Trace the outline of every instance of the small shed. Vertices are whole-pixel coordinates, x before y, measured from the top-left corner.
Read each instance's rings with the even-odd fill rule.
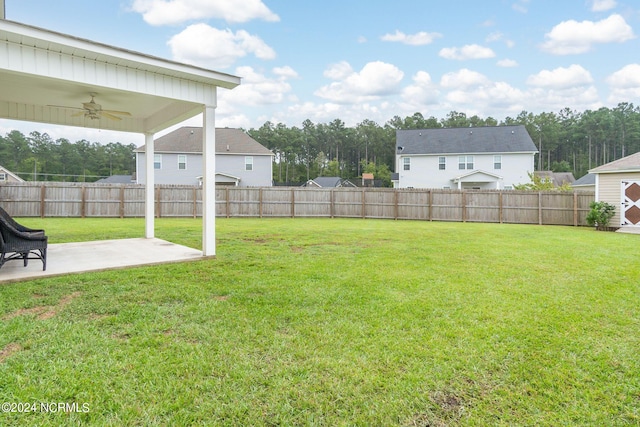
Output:
[[[561,187],[568,184],[573,186],[573,184],[576,180],[571,172],[564,172],[542,171],[535,171],[534,174],[544,180],[548,180],[553,183],[555,187]]]
[[[24,180],[18,176],[7,169],[0,165],[0,183],[9,182],[24,182]]]
[[[630,227],[640,227],[640,152],[628,156],[589,170],[589,173],[595,174],[595,200],[610,203],[616,207],[616,212],[611,221],[611,226]]]

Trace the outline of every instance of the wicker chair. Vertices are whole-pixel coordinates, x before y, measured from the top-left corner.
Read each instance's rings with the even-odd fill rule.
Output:
[[[9,260],[22,259],[26,268],[29,259],[40,259],[43,264],[43,271],[46,271],[46,258],[48,238],[45,234],[44,230],[39,230],[31,229],[17,223],[5,210],[0,207],[0,268]]]

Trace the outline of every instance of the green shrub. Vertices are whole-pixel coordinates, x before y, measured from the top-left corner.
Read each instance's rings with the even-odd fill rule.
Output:
[[[591,209],[586,218],[587,224],[590,226],[595,226],[599,229],[603,229],[609,226],[609,222],[615,213],[615,206],[610,204],[606,202],[595,202],[595,201],[590,204]]]

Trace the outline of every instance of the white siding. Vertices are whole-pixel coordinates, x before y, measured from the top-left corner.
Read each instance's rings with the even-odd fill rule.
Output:
[[[615,206],[615,213],[610,222],[611,226],[620,226],[621,222],[620,212],[621,206],[621,184],[622,180],[640,181],[640,173],[633,173],[627,172],[625,173],[601,173],[597,174],[597,187],[596,200],[606,202]]]
[[[456,177],[474,171],[482,171],[503,177],[498,187],[502,189],[506,186],[511,186],[531,182],[528,174],[534,170],[533,160],[535,156],[531,153],[491,153],[489,154],[464,154],[465,156],[473,155],[474,164],[472,170],[459,169],[458,161],[460,154],[450,154],[444,155],[446,159],[446,170],[439,170],[439,159],[442,155],[401,155],[397,157],[397,165],[396,170],[399,174],[399,188],[443,188],[447,187],[456,188],[456,184],[451,180]],[[501,155],[501,169],[494,169],[494,155]],[[411,157],[411,167],[409,171],[405,171],[403,167],[405,157]],[[495,184],[486,188],[496,189]]]
[[[221,154],[217,153],[216,158],[216,173],[229,175],[240,178],[239,186],[272,186],[272,156],[253,155],[253,170],[245,171],[245,154]],[[162,155],[162,168],[155,171],[155,184],[164,184],[198,185],[198,177],[203,177],[202,154],[187,154],[187,169],[183,170],[178,169],[178,153],[155,153]],[[136,153],[136,169],[137,183],[144,184],[145,180],[145,153]]]

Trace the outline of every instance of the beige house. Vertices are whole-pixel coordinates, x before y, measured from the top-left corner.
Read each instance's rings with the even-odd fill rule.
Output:
[[[24,182],[24,180],[2,166],[0,166],[0,183],[11,182]]]
[[[612,226],[629,227],[640,227],[640,152],[614,161],[588,171],[595,175],[595,200],[610,203],[616,207],[616,212],[610,223]]]

